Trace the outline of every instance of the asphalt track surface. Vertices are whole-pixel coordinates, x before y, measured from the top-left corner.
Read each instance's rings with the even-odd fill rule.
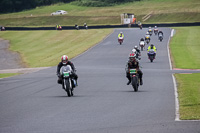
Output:
[[[140,62],[142,67],[144,84],[139,87],[139,91],[135,93],[131,86],[126,85],[127,81],[125,74],[125,66],[130,52],[133,47],[139,43],[139,39],[145,35],[147,29],[141,30],[133,28],[129,29],[117,29],[103,41],[85,53],[72,60],[76,67],[79,78],[78,82],[79,86],[75,88],[74,97],[68,97],[65,91],[57,84],[56,67],[49,68],[41,71],[17,76],[0,80],[0,133],[142,133],[146,132],[151,133],[200,133],[200,121],[175,121],[175,105],[174,86],[172,77],[172,73],[177,72],[174,70],[170,70],[167,47],[168,40],[172,30],[168,28],[162,28],[164,34],[164,38],[163,42],[159,42],[156,35],[151,36],[151,43],[154,43],[158,49],[156,58],[152,64],[148,59],[146,50],[142,52],[142,58]],[[125,39],[123,44],[119,45],[117,41],[117,35],[121,30],[125,35]],[[181,70],[178,72],[186,72]]]

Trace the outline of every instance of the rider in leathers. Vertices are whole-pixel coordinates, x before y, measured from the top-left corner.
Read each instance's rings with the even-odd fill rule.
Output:
[[[77,83],[77,81],[78,77],[76,73],[75,74],[76,70],[73,63],[72,62],[68,60],[68,56],[64,55],[61,57],[61,63],[60,61],[57,67],[57,71],[58,81],[57,80],[58,84],[62,84],[62,79],[60,74],[60,70],[62,66],[66,65],[70,65],[72,69],[72,79],[73,77],[76,81],[76,85]]]
[[[142,72],[139,68],[139,63],[136,59],[136,55],[133,53],[132,52],[129,56],[129,59],[126,66],[126,76],[128,79],[128,83],[127,84],[128,86],[131,82],[131,77],[129,71],[130,73],[130,69],[137,69],[139,76],[140,81],[140,85],[144,84],[143,83],[142,77],[143,73]]]

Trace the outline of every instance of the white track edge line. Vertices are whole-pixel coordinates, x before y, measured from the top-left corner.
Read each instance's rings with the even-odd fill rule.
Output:
[[[172,69],[171,57],[170,54],[169,45],[171,38],[173,35],[174,29],[171,30],[171,35],[168,40],[167,47],[168,52],[168,56],[170,68],[171,71]]]
[[[172,76],[174,87],[175,103],[175,121],[180,121],[179,107],[178,95],[176,81],[173,73]]]
[[[200,120],[180,120],[179,105],[180,107],[178,97],[178,92],[176,80],[174,74],[172,74],[172,76],[174,87],[175,102],[175,121],[198,121],[199,123]],[[171,36],[169,38],[167,46],[168,51],[168,55],[170,67],[170,70],[172,70],[172,66],[171,61],[169,49],[169,42],[171,38],[172,36],[173,38],[174,33],[174,29],[172,29],[171,32]]]

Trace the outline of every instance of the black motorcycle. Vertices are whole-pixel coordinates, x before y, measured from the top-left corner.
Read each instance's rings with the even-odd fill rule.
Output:
[[[163,38],[162,34],[161,36],[160,34],[158,38],[160,41],[161,43],[163,39]]]
[[[130,71],[131,80],[131,84],[135,92],[139,91],[138,90],[139,84],[139,74],[137,73],[137,69],[130,69],[129,73]]]

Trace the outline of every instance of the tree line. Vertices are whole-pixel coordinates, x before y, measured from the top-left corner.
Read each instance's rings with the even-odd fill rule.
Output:
[[[78,5],[81,6],[91,6],[95,7],[106,6],[111,6],[115,4],[127,2],[136,1],[141,1],[139,0],[0,0],[0,11],[1,15],[3,13],[17,12],[28,9],[33,9],[39,6],[49,5],[61,2],[67,3],[72,2],[72,4]]]

